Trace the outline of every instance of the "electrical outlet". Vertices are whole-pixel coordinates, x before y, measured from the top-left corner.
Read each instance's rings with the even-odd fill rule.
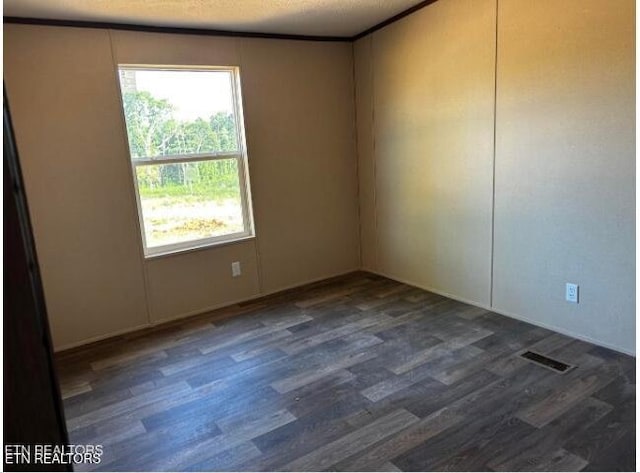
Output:
[[[241,274],[241,267],[240,262],[239,262],[235,261],[237,262],[232,262],[231,266],[232,274],[233,277],[239,277]]]
[[[566,301],[574,303],[578,303],[579,297],[579,287],[577,284],[571,283],[566,283]]]

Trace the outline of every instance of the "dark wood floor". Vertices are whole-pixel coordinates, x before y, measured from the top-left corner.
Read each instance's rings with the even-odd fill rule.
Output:
[[[127,336],[60,355],[58,363],[71,442],[105,445],[101,470],[290,470],[368,471],[493,470],[498,471],[547,470],[555,471],[608,470],[635,471],[635,359],[602,348],[376,276],[358,273],[146,332]],[[526,347],[578,367],[561,375],[517,356]]]

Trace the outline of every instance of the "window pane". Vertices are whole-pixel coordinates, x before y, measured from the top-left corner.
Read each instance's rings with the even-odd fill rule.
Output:
[[[141,70],[122,68],[119,70],[127,130],[132,159],[174,155],[204,154],[214,152],[236,152],[238,148],[232,84],[233,76],[231,71],[211,71]]]
[[[237,159],[221,160],[159,165],[136,165],[136,172],[146,239],[146,244],[148,248],[244,232],[238,165]]]

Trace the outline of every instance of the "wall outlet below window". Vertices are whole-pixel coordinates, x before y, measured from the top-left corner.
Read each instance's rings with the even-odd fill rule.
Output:
[[[576,284],[570,283],[566,283],[566,301],[573,303],[578,303],[579,299],[579,286]]]
[[[231,266],[232,274],[233,277],[239,277],[241,274],[241,267],[240,262],[232,262]]]

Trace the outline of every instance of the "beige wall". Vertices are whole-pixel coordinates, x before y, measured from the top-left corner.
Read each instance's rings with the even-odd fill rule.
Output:
[[[634,2],[630,0],[535,0],[500,0],[498,66],[494,281],[494,306],[499,310],[630,352],[634,352],[635,340],[635,97]],[[563,300],[566,281],[580,284],[580,304],[570,304]]]
[[[76,29],[42,28],[5,25],[4,74],[24,178],[54,344],[61,346],[147,324],[148,320],[136,209],[130,184],[131,180],[119,103],[108,32]]]
[[[355,43],[355,55],[358,150],[363,260],[377,272],[629,353],[635,352],[635,261],[634,12],[633,0],[569,0],[560,2],[549,0],[441,0]],[[565,282],[580,284],[580,303],[576,305],[564,301]],[[494,95],[496,4],[500,5],[497,20],[497,102]],[[496,149],[493,153],[494,103],[496,107]]]
[[[360,174],[361,214],[366,220],[375,214],[375,236],[371,236],[370,222],[363,223],[363,249],[374,247],[375,257],[368,258],[378,273],[482,305],[489,304],[491,260],[491,223],[495,36],[495,0],[441,0],[356,43],[357,117],[365,117],[358,125]],[[373,108],[373,120],[367,120]]]
[[[55,347],[59,349],[142,326],[210,309],[359,268],[355,146],[351,44],[345,43],[321,43],[156,34],[68,28],[5,25],[5,77],[23,167]],[[241,70],[249,159],[257,236],[254,240],[194,252],[145,260],[142,253],[115,68],[116,63],[187,65],[239,65]],[[230,262],[240,260],[244,274],[239,278],[231,278]]]
[[[252,181],[258,245],[264,292],[270,292],[359,268],[357,173],[353,100],[353,69],[351,45],[343,43],[310,43],[295,41],[270,41],[246,39],[241,41],[246,124],[252,176],[260,176]]]
[[[23,166],[55,344],[59,348],[239,301],[361,267],[626,352],[635,352],[635,267],[634,4],[632,0],[499,0],[469,0],[441,0],[353,44],[206,37],[10,25],[5,25],[5,77]],[[257,239],[148,261],[143,259],[114,65],[118,63],[240,65]],[[580,304],[564,302],[565,282],[580,284]],[[230,278],[230,261],[242,262],[243,277]]]

